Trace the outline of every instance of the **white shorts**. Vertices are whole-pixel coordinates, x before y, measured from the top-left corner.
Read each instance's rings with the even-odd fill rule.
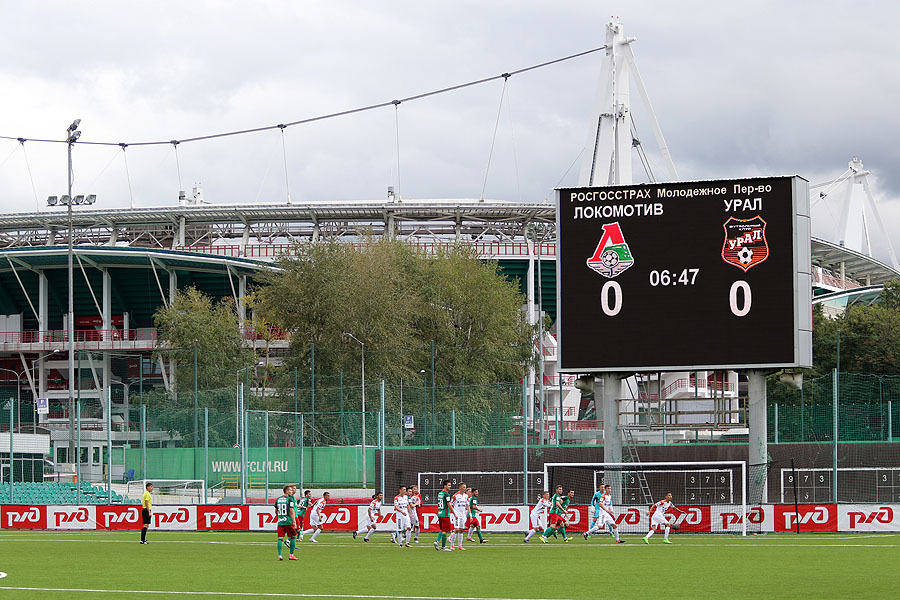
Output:
[[[536,515],[530,515],[530,525],[531,529],[536,530],[540,530],[545,528],[543,525],[543,518],[542,520],[543,514],[535,516]]]
[[[464,529],[468,517],[464,514],[461,515],[457,513],[453,513],[451,518],[451,522],[455,528],[460,529]]]
[[[319,527],[323,524],[322,523],[319,517],[319,513],[315,512],[316,511],[311,511],[309,517],[309,523],[312,528]]]
[[[651,518],[651,528],[658,526],[663,527],[671,525],[665,515],[655,511]]]
[[[409,511],[411,526],[414,527],[418,526],[418,521],[419,523],[417,512],[418,511],[413,509]]]
[[[403,530],[411,528],[409,516],[399,513],[395,513],[396,517],[397,529],[399,530]]]
[[[376,526],[378,519],[377,515],[374,519],[370,516],[368,515],[367,514],[365,523],[363,528],[367,528],[374,527]]]
[[[597,515],[595,520],[595,524],[601,527],[605,527],[608,525],[614,525],[615,523],[613,517],[606,512],[601,510]]]

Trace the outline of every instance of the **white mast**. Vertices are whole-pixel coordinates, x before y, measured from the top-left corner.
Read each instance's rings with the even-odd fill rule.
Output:
[[[605,75],[600,84],[597,103],[592,120],[593,127],[589,130],[586,145],[587,152],[582,167],[579,179],[580,186],[632,183],[632,148],[635,143],[631,131],[630,82],[632,78],[649,117],[656,141],[672,180],[677,180],[677,174],[666,144],[636,64],[631,45],[637,38],[626,38],[622,23],[610,21],[606,26],[606,54],[603,71]]]

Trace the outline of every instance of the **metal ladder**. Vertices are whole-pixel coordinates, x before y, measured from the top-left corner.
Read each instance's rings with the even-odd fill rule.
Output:
[[[631,463],[639,466],[640,462],[634,438],[631,429],[627,427],[623,429],[623,436],[625,443],[625,453],[623,457],[624,462]],[[634,471],[637,477],[644,503],[648,505],[653,503],[651,492],[644,473],[640,468]]]

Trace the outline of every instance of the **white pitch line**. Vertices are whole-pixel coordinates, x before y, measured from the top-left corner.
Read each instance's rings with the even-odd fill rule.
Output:
[[[193,595],[216,596],[257,597],[290,597],[313,598],[343,598],[377,600],[438,600],[434,597],[426,596],[394,595],[329,594],[277,593],[251,592],[224,592],[202,591],[152,590],[93,589],[89,588],[61,588],[0,586],[0,590],[84,593],[111,593],[157,595]],[[439,600],[568,600],[566,599],[542,599],[462,597],[441,596]]]

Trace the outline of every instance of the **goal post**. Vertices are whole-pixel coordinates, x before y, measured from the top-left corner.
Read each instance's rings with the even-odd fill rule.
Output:
[[[637,532],[641,527],[649,527],[648,513],[650,504],[663,499],[667,492],[672,492],[675,506],[688,508],[688,514],[669,519],[690,532],[719,533],[739,533],[746,537],[748,521],[747,466],[746,461],[694,461],[690,462],[657,462],[623,463],[586,462],[544,463],[543,478],[552,494],[558,484],[566,489],[592,489],[595,493],[602,484],[611,484],[614,510],[627,515],[620,527],[624,525]],[[578,499],[578,504],[590,502],[590,498]]]
[[[128,497],[140,499],[148,483],[152,483],[154,488],[151,493],[154,504],[164,505],[171,504],[207,504],[207,493],[205,480],[199,479],[144,479],[131,481],[127,483],[126,493]]]

